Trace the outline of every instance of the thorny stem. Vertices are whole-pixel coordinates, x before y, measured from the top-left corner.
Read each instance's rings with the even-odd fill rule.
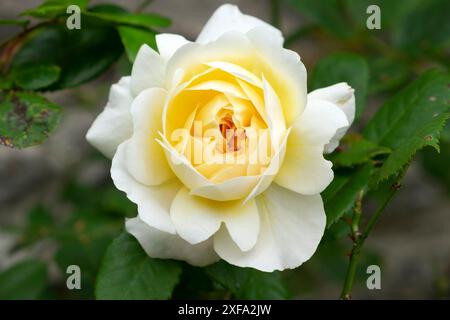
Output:
[[[357,263],[364,243],[366,239],[379,219],[382,213],[399,188],[398,185],[394,185],[387,196],[370,219],[362,233],[359,230],[359,224],[362,213],[361,206],[363,194],[362,191],[359,195],[355,207],[351,226],[352,232],[351,236],[353,243],[353,247],[350,255],[350,259],[344,284],[340,297],[342,299],[346,300],[351,299],[351,293],[356,272]]]

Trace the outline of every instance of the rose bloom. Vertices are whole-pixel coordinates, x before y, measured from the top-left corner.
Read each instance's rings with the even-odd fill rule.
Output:
[[[160,34],[156,36],[158,52],[145,45],[140,48],[129,77],[124,77],[111,87],[108,103],[87,133],[87,140],[105,155],[112,158],[111,177],[116,187],[126,193],[128,198],[138,206],[138,217],[126,220],[126,230],[136,238],[150,257],[184,260],[193,265],[204,266],[222,259],[233,265],[268,271],[296,268],[313,255],[324,233],[326,218],[320,194],[333,179],[332,163],[324,159],[323,153],[333,151],[353,120],[355,108],[354,90],[344,82],[307,93],[306,70],[298,54],[283,47],[283,37],[279,30],[254,17],[242,14],[235,5],[222,5],[209,20],[194,43],[176,34]]]

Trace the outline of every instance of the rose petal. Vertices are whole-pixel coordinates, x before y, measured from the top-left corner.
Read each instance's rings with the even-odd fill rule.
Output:
[[[260,58],[261,63],[268,67],[262,73],[273,88],[280,100],[284,115],[287,127],[290,127],[303,111],[306,105],[307,93],[306,69],[299,56],[296,52],[283,48],[281,43],[277,39],[266,32],[264,28],[255,28],[246,33],[249,38],[256,53]]]
[[[286,123],[284,117],[283,110],[281,105],[280,100],[276,93],[270,84],[263,75],[264,101],[270,133],[272,145],[277,146],[281,143],[281,139],[285,136],[286,130]]]
[[[242,267],[251,267],[263,271],[269,272],[291,268],[296,268],[309,259],[315,251],[322,237],[326,223],[326,217],[320,195],[308,196],[303,196],[273,184],[262,194],[256,198],[261,218],[259,236],[256,244],[251,250],[244,252],[236,246],[225,229],[221,228],[214,238],[214,249],[222,259],[234,265]]]
[[[308,94],[308,101],[312,100],[316,100],[327,101],[334,104],[338,107],[344,112],[346,116],[348,121],[348,125],[338,129],[336,133],[329,143],[325,147],[325,153],[331,153],[339,144],[340,139],[344,136],[348,129],[354,121],[355,113],[355,102],[354,89],[350,87],[347,83],[342,82],[328,87],[318,89],[313,91]]]
[[[169,215],[170,205],[175,195],[182,185],[176,178],[161,185],[153,187],[147,186],[140,183],[128,172],[126,159],[127,155],[126,152],[127,142],[123,142],[118,148],[112,162],[111,173],[112,180],[117,188],[126,193],[128,198],[138,206],[138,214],[141,220],[153,227],[162,231],[175,234],[175,229]]]
[[[164,60],[158,53],[147,45],[145,44],[141,46],[138,52],[132,68],[131,77],[131,91],[136,96],[143,90],[154,87],[164,87],[165,73],[166,62]]]
[[[151,257],[165,259],[172,259],[183,260],[195,266],[204,266],[216,262],[219,258],[213,249],[212,240],[208,240],[195,245],[190,244],[177,235],[173,235],[156,229],[149,226],[138,218],[135,218],[126,220],[126,230],[136,238],[147,254]]]
[[[166,90],[159,88],[151,88],[143,91],[134,99],[131,110],[133,121],[133,134],[127,143],[126,150],[126,154],[127,168],[130,174],[139,182],[150,186],[160,184],[174,177],[174,175],[168,164],[164,153],[160,146],[156,140],[159,136],[158,132],[162,129],[162,115],[164,104],[166,97]]]
[[[333,179],[332,163],[324,159],[323,154],[324,147],[334,135],[338,129],[347,126],[348,122],[344,112],[334,105],[325,101],[311,100],[302,114],[293,127],[287,142],[286,153],[283,163],[274,181],[278,184],[284,187],[299,193],[310,195],[319,193],[323,191]]]
[[[175,197],[171,207],[170,214],[178,234],[189,243],[194,244],[201,242],[207,239],[219,229],[222,222],[224,222],[230,234],[233,241],[238,245],[241,250],[249,250],[255,245],[259,229],[259,216],[255,201],[250,201],[244,205],[237,201],[217,202],[190,195],[186,188],[182,188]]]
[[[119,144],[130,137],[132,133],[132,121],[130,111],[131,104],[133,99],[130,89],[130,77],[124,77],[119,80],[119,82],[113,85],[110,90],[108,102],[102,113],[97,117],[86,134],[86,138],[88,142],[100,151],[107,157],[112,158]]]
[[[191,41],[186,40],[183,36],[175,34],[162,33],[156,35],[156,42],[160,56],[167,61],[168,61],[179,48]]]
[[[280,31],[269,24],[255,17],[243,14],[242,14],[237,6],[229,4],[224,4],[216,10],[204,26],[197,39],[196,42],[201,43],[207,43],[215,40],[223,34],[230,31],[238,31],[244,33],[256,27],[264,27],[267,33],[273,34],[274,37],[278,37],[282,43],[283,41],[283,37]]]

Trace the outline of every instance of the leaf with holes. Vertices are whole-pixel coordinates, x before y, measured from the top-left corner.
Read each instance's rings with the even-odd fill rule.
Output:
[[[60,107],[41,96],[35,93],[27,92],[11,92],[0,97],[0,145],[17,148],[22,148],[42,143],[57,126],[59,124],[61,113]]]
[[[96,298],[101,299],[167,299],[171,297],[174,287],[178,283],[182,269],[180,264],[175,261],[150,258],[144,251],[134,237],[124,231],[122,234],[113,241],[107,250],[102,262],[97,278],[96,291]]]
[[[426,146],[431,146],[439,151],[439,139],[440,133],[450,115],[450,74],[446,72],[431,69],[399,93],[386,102],[369,122],[364,131],[364,136],[375,143],[389,148],[393,151],[383,164],[373,182],[379,182],[398,172],[411,161],[416,152]]]

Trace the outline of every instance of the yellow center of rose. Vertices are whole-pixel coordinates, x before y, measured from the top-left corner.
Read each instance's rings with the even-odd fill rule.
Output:
[[[184,155],[197,171],[212,182],[219,183],[235,177],[244,176],[260,175],[269,165],[272,154],[272,148],[264,102],[264,94],[261,80],[243,68],[230,63],[221,62],[202,65],[195,75],[180,82],[170,99],[166,108],[166,121],[165,134],[167,139],[179,154]]]

